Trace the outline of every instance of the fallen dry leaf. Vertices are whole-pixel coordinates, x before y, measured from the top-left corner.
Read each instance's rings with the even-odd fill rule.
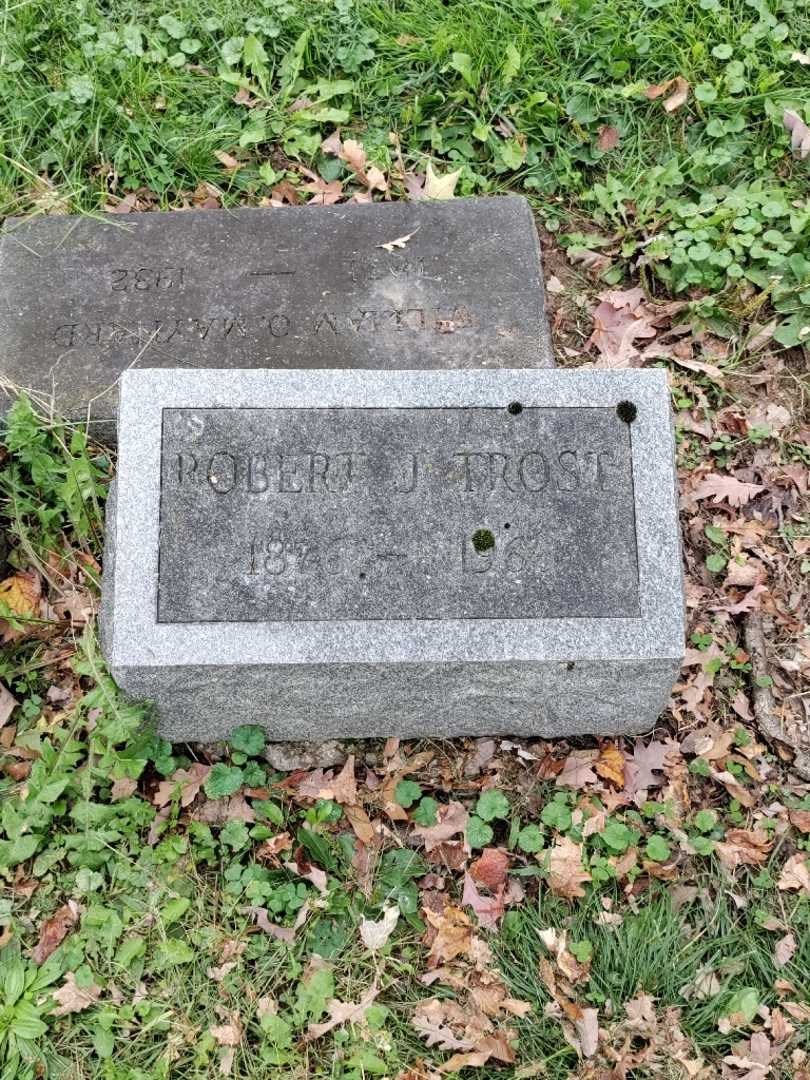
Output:
[[[451,801],[444,807],[440,807],[438,814],[439,819],[434,826],[416,826],[413,830],[414,835],[422,838],[428,852],[443,842],[465,832],[469,815],[465,807],[457,801]]]
[[[243,166],[243,163],[231,155],[220,150],[215,151],[215,156],[227,171],[234,172]]]
[[[810,867],[806,853],[802,852],[797,852],[786,861],[777,883],[778,890],[787,891],[802,891],[805,895],[810,896]]]
[[[462,899],[462,904],[472,907],[478,918],[480,925],[489,930],[496,930],[505,910],[503,896],[505,887],[501,885],[494,896],[482,895],[478,890],[469,872],[465,872]]]
[[[18,702],[6,687],[0,682],[0,729],[8,722]]]
[[[195,799],[210,772],[210,766],[200,763],[194,763],[187,769],[177,769],[169,779],[160,782],[152,798],[152,802],[159,807],[165,806],[175,795],[179,787],[180,799],[180,805],[184,808],[189,806]]]
[[[791,133],[791,145],[794,155],[802,161],[810,155],[810,128],[797,113],[791,110],[785,110],[783,117],[784,126]]]
[[[724,841],[716,843],[715,850],[721,862],[729,869],[733,869],[740,865],[763,865],[773,845],[773,838],[763,830],[729,829],[726,834]]]
[[[432,164],[428,162],[424,189],[422,194],[425,199],[445,200],[455,197],[455,188],[461,173],[461,169],[441,175],[437,174],[433,169]]]
[[[426,920],[436,933],[431,946],[427,966],[434,968],[441,964],[468,953],[473,939],[472,930],[469,918],[461,909],[449,903],[440,914],[427,908],[423,908]]]
[[[305,1039],[309,1041],[320,1037],[337,1026],[347,1023],[363,1023],[368,1009],[373,1003],[379,992],[377,985],[372,985],[357,1003],[343,1002],[333,998],[328,1004],[329,1020],[316,1024],[309,1024]]]
[[[790,961],[796,951],[797,943],[793,934],[789,932],[777,941],[774,947],[774,966],[778,969],[785,967]]]
[[[234,1047],[239,1045],[242,1035],[242,1028],[240,1018],[238,1013],[234,1013],[230,1017],[228,1022],[222,1025],[209,1027],[209,1033],[220,1046],[225,1046]]]
[[[594,328],[587,345],[596,347],[600,355],[596,366],[610,368],[621,368],[629,366],[640,354],[634,343],[639,338],[646,339],[656,336],[656,329],[651,325],[644,301],[645,297],[642,289],[637,287],[625,290],[611,290],[600,295],[600,303],[593,314]]]
[[[97,1002],[101,992],[101,988],[93,983],[88,987],[79,987],[76,983],[76,977],[74,972],[67,972],[64,984],[52,994],[54,1001],[58,1002],[58,1008],[53,1010],[52,1016],[62,1016],[83,1011]]]
[[[749,502],[755,495],[764,490],[763,486],[740,481],[732,476],[721,474],[707,474],[692,492],[691,497],[696,500],[711,498],[715,504],[726,500],[731,507],[738,508]]]
[[[593,767],[599,755],[598,750],[577,750],[570,753],[565,761],[562,769],[556,778],[555,785],[559,787],[568,787],[574,789],[580,789],[589,784],[597,783],[597,777]]]
[[[494,891],[505,883],[509,862],[509,857],[506,852],[496,848],[485,848],[480,857],[470,865],[470,875],[477,882]]]
[[[378,921],[363,918],[360,923],[360,936],[367,949],[375,951],[381,948],[388,941],[398,922],[400,911],[397,905],[385,908],[382,918]]]
[[[598,149],[602,151],[609,151],[615,148],[618,144],[620,140],[620,132],[616,127],[604,125],[599,128],[597,144]]]
[[[625,765],[623,753],[614,744],[607,744],[600,749],[600,753],[595,765],[595,769],[598,775],[614,784],[618,788],[623,788],[625,783]]]
[[[667,112],[672,112],[683,106],[687,102],[690,86],[686,79],[680,75],[661,84],[651,84],[645,91],[645,95],[649,100],[654,100],[666,94],[671,94],[664,101],[664,107]]]
[[[39,966],[54,952],[77,922],[82,910],[75,901],[71,900],[60,908],[48,919],[41,926],[39,939],[31,954],[33,962]]]
[[[21,571],[0,582],[0,604],[13,616],[23,620],[37,619],[41,590],[41,583],[37,573]],[[9,642],[19,639],[28,632],[26,626],[14,630],[9,621],[0,616],[0,641]]]
[[[581,885],[591,881],[591,875],[582,867],[582,845],[575,843],[567,837],[561,837],[551,851],[549,857],[549,886],[554,893],[567,899],[581,898],[586,894]]]

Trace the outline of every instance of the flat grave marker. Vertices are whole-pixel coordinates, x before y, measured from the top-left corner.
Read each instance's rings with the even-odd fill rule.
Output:
[[[130,371],[122,378],[117,489],[108,516],[102,615],[103,646],[115,678],[131,696],[155,700],[162,734],[171,739],[214,739],[241,723],[259,723],[276,739],[513,733],[545,736],[644,730],[664,707],[683,654],[683,596],[669,396],[664,372],[502,371]]]
[[[136,214],[99,219],[59,216],[7,221],[0,237],[0,338],[3,342],[2,381],[9,397],[21,386],[71,420],[93,419],[96,434],[110,439],[115,415],[116,380],[127,367],[276,368],[358,368],[533,367],[554,366],[545,314],[539,244],[530,208],[523,198],[510,196],[430,202]]]

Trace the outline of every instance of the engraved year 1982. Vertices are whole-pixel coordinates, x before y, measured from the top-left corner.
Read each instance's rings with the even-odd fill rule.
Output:
[[[111,291],[164,291],[181,289],[184,284],[185,267],[139,267],[137,268],[116,268],[111,271],[112,276],[110,284]]]

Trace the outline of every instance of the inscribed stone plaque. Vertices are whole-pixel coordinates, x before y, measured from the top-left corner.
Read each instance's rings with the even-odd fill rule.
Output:
[[[136,214],[101,219],[57,216],[7,221],[0,237],[0,373],[8,386],[26,388],[63,415],[83,420],[89,412],[105,436],[114,417],[118,376],[128,367],[279,368],[357,368],[533,367],[554,366],[544,307],[539,245],[531,212],[525,199],[513,196],[430,202]]]
[[[484,409],[166,409],[163,415],[158,621],[165,622],[362,619],[539,618],[627,616],[638,615],[638,585],[629,426],[611,409],[526,408],[514,415],[505,407]]]
[[[684,653],[684,612],[670,403],[665,371],[441,370],[437,371],[130,371],[122,378],[116,491],[108,506],[102,606],[102,644],[113,676],[131,696],[154,701],[162,734],[169,739],[218,739],[243,722],[261,724],[276,739],[512,733],[547,736],[646,730],[664,707]]]

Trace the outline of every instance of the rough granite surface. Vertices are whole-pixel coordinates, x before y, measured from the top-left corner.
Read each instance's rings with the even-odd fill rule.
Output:
[[[665,373],[657,371],[460,371],[128,372],[122,381],[117,494],[109,510],[103,596],[102,643],[114,676],[131,696],[154,700],[165,737],[200,741],[221,738],[240,723],[259,723],[276,739],[513,733],[546,736],[645,730],[654,723],[678,674],[684,647],[684,610],[670,408]],[[331,472],[331,453],[365,454],[348,484],[345,468]],[[362,560],[343,537],[373,539]],[[629,425],[615,414],[620,401],[637,407]],[[477,551],[472,537],[489,531],[495,544]],[[373,558],[396,549],[403,548],[404,561]]]
[[[368,368],[553,367],[553,354],[545,313],[539,243],[530,208],[522,197],[509,196],[433,202],[136,214],[98,219],[56,215],[25,221],[8,219],[0,234],[0,335],[3,345],[0,385],[9,401],[19,386],[31,391],[44,406],[77,421],[92,416],[94,435],[111,439],[119,374],[130,367],[273,368]],[[398,239],[403,246],[384,247]]]

